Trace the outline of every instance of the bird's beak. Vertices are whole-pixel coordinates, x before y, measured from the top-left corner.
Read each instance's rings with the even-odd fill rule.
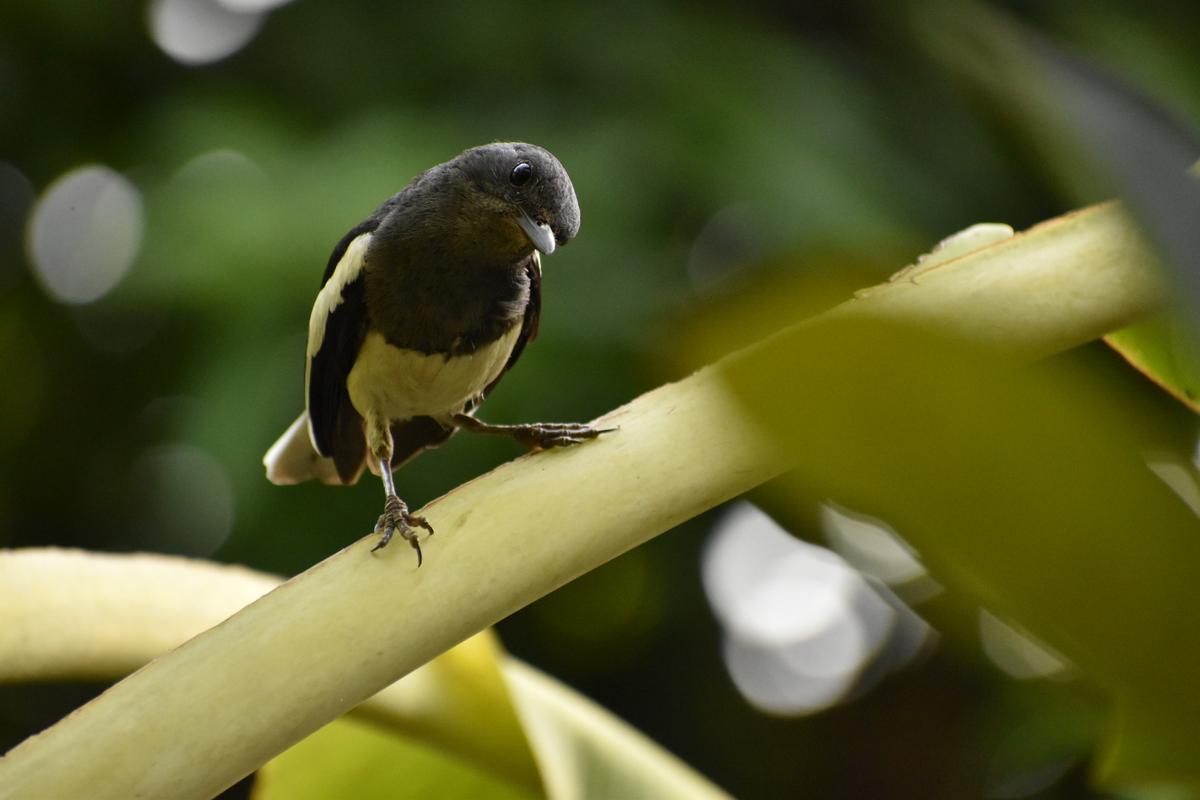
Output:
[[[553,232],[547,224],[535,222],[523,209],[519,214],[517,221],[521,228],[527,235],[530,241],[537,250],[544,254],[549,255],[553,253],[556,247],[556,240]]]

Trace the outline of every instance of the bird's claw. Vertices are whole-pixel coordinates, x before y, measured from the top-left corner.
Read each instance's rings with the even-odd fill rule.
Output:
[[[582,423],[535,423],[529,425],[518,435],[518,439],[531,448],[546,449],[575,445],[596,438],[602,434],[612,432],[615,428],[598,429]]]
[[[435,531],[424,517],[411,514],[404,502],[394,495],[387,499],[383,513],[379,518],[374,530],[382,534],[380,539],[372,549],[372,553],[386,546],[395,533],[399,533],[402,538],[409,542],[417,554],[419,568],[423,559],[416,528],[424,528],[431,536]]]

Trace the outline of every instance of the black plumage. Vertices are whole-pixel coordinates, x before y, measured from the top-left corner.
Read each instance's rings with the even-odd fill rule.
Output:
[[[439,445],[460,427],[487,433],[505,433],[534,448],[572,444],[598,435],[594,429],[576,424],[492,426],[470,416],[537,334],[541,305],[541,252],[549,253],[572,238],[579,229],[579,209],[569,177],[551,153],[529,144],[499,143],[470,150],[419,175],[341,239],[329,258],[310,322],[307,371],[307,426],[299,419],[265,456],[269,479],[283,484],[318,476],[327,482],[354,483],[368,464],[383,477],[388,501],[378,527],[385,533],[379,547],[397,530],[417,548],[414,528],[429,523],[411,515],[396,495],[390,472],[426,448]],[[306,448],[300,438],[305,426],[312,444]]]

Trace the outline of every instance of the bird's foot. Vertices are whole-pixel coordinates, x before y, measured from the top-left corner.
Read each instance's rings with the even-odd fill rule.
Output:
[[[384,512],[379,518],[374,530],[382,534],[378,543],[372,549],[372,553],[386,546],[396,532],[403,538],[416,550],[419,568],[423,559],[416,528],[424,528],[431,536],[435,531],[424,517],[411,514],[405,502],[395,495],[390,495],[385,502]]]
[[[616,428],[594,428],[588,425],[579,423],[533,423],[512,426],[511,435],[519,442],[532,449],[545,449],[575,445],[596,438],[602,434],[612,432]]]
[[[453,424],[473,432],[496,435],[506,435],[531,449],[545,449],[575,445],[616,430],[616,428],[594,428],[588,425],[579,423],[540,423],[497,425],[484,422],[466,413],[461,413],[453,416]]]

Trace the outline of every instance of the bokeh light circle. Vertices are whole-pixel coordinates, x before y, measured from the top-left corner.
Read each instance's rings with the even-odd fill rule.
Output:
[[[149,26],[151,37],[162,50],[178,62],[191,65],[199,65],[214,62],[232,55],[251,41],[261,28],[264,18],[263,12],[253,10],[235,10],[228,5],[211,0],[154,0],[149,9]]]
[[[127,178],[105,166],[91,165],[77,169],[62,176],[49,186],[38,201],[29,220],[28,239],[30,259],[35,275],[49,295],[62,302],[80,304],[93,302],[111,291],[129,271],[141,246],[144,224],[143,204],[138,190]]]
[[[133,535],[140,537],[142,546],[156,551],[198,557],[208,557],[223,544],[232,530],[235,512],[235,495],[232,482],[225,467],[206,451],[188,444],[176,443],[154,447],[142,454],[133,467],[133,481],[145,494],[141,499],[142,517],[139,528]]]
[[[744,698],[762,711],[778,714],[808,714],[842,701],[913,658],[928,637],[928,626],[896,599],[889,599],[837,554],[794,538],[762,511],[745,502],[733,505],[718,524],[703,556],[702,575],[705,591],[723,632],[723,657],[731,678]]]

